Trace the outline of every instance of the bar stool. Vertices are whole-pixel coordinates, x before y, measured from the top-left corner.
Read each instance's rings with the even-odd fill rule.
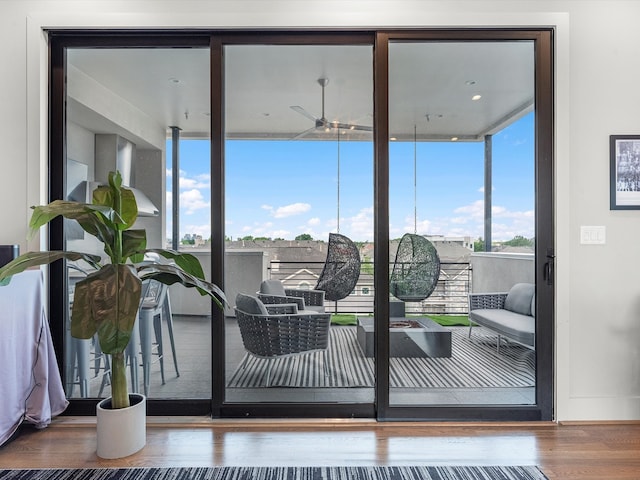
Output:
[[[178,368],[173,329],[173,325],[169,295],[167,285],[155,280],[144,280],[143,285],[143,290],[138,319],[139,323],[140,347],[142,360],[144,392],[148,397],[150,380],[150,369],[154,346],[151,334],[152,327],[154,333],[156,350],[160,366],[162,384],[165,385],[164,362],[164,354],[162,332],[162,325],[163,317],[166,321],[171,344],[173,360],[176,376],[180,376]]]

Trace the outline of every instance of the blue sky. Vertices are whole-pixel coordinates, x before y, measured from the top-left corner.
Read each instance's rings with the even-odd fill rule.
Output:
[[[234,239],[246,236],[292,239],[299,234],[308,233],[317,239],[327,239],[329,233],[338,230],[338,143],[334,141],[235,141],[226,143],[226,235]],[[418,142],[417,147],[417,220],[415,227],[419,234],[469,236],[475,239],[483,236],[483,184],[484,144],[480,142]],[[529,238],[534,236],[534,117],[531,113],[493,136],[493,241],[503,241],[521,235]],[[373,240],[373,143],[352,141],[344,138],[340,141],[340,188],[339,231],[357,241]],[[210,178],[208,141],[183,139],[180,146],[180,236],[189,233],[210,237]],[[390,231],[392,239],[414,231],[414,143],[392,142],[390,148]],[[167,237],[171,231],[171,208],[168,204]],[[171,191],[171,169],[168,165],[167,190]]]

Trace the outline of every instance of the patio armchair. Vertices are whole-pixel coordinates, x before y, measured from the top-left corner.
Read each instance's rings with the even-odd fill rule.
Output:
[[[297,289],[285,288],[280,280],[272,279],[267,279],[262,282],[260,286],[260,290],[257,294],[262,303],[267,304],[291,303],[296,304],[299,311],[308,310],[319,313],[324,313],[325,309],[324,301],[325,299],[325,291],[312,289]]]
[[[329,340],[330,313],[319,313],[299,312],[296,304],[265,304],[256,297],[239,293],[236,298],[235,312],[244,348],[250,355],[245,356],[239,368],[244,369],[250,356],[267,359],[305,354],[320,351],[323,355],[324,374],[328,375],[328,366],[326,354]],[[268,363],[266,385],[270,386],[270,374],[273,361]]]

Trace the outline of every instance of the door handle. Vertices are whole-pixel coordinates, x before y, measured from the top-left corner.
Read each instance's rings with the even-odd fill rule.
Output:
[[[555,256],[553,248],[547,248],[547,252],[546,257],[547,260],[544,265],[543,273],[543,277],[546,282],[546,284],[550,286],[553,285],[554,277],[554,268]]]

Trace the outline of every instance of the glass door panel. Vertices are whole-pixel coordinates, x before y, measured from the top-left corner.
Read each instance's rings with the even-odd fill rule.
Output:
[[[359,344],[357,318],[373,318],[373,85],[372,46],[231,45],[224,47],[225,95],[225,290],[230,304],[226,312],[226,402],[240,403],[340,402],[349,403],[372,402],[374,397],[373,358],[365,356],[364,332]],[[373,347],[373,331],[371,326],[370,340]]]
[[[390,405],[535,405],[535,350],[487,327],[469,327],[469,293],[506,292],[516,283],[535,283],[534,80],[534,45],[532,41],[492,42],[392,42],[389,46],[389,143],[390,319]]]
[[[147,248],[171,248],[173,195],[180,199],[180,238],[178,249],[194,252],[207,270],[211,264],[206,242],[210,236],[210,211],[208,181],[210,169],[209,136],[209,50],[205,48],[67,48],[66,142],[66,198],[90,203],[96,183],[106,183],[109,172],[117,169],[122,173],[124,185],[135,189],[140,213],[135,226],[147,231]],[[150,328],[135,329],[153,345],[151,350],[142,347],[144,342],[134,340],[128,358],[130,390],[144,392],[150,398],[211,398],[211,347],[210,334],[211,304],[192,291],[172,286]],[[67,329],[65,337],[65,385],[68,398],[95,398],[110,396],[109,358],[102,353],[95,339],[79,340],[72,338]],[[69,223],[65,227],[66,248],[104,256],[100,242]],[[71,264],[67,264],[70,307],[73,301],[74,284],[91,272],[87,264]],[[172,189],[173,143],[176,138],[183,143],[180,170],[179,192]],[[192,144],[189,138],[205,139]],[[180,136],[171,138],[176,130]]]

